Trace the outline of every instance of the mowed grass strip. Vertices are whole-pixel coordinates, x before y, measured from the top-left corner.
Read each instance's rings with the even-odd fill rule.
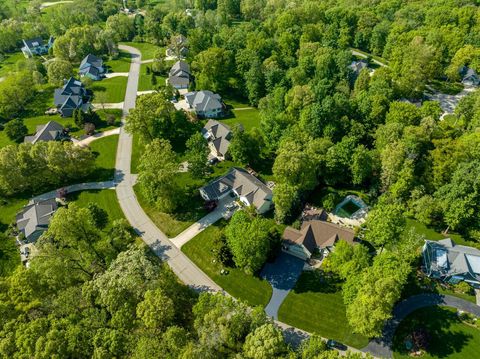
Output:
[[[107,61],[105,64],[107,68],[109,73],[120,72],[129,72],[131,63],[131,54],[125,51],[121,50],[119,52],[119,57],[116,59]]]
[[[354,334],[352,328],[347,324],[346,311],[339,285],[321,281],[327,280],[317,272],[304,272],[300,277],[294,289],[290,292],[281,306],[278,314],[280,321],[293,326],[322,336],[322,337],[334,339],[347,345],[357,348],[362,348],[368,344],[368,339],[358,334]]]
[[[142,57],[142,61],[147,60],[153,59],[155,54],[157,50],[162,49],[162,48],[156,45],[148,43],[142,42],[123,42],[120,44],[133,47],[137,49],[141,52]]]
[[[117,146],[118,144],[119,135],[112,135],[102,138],[98,139],[92,142],[89,146],[91,150],[96,157],[95,161],[96,167],[95,171],[89,176],[89,181],[103,181],[112,180],[114,175]]]
[[[241,270],[234,268],[226,268],[220,263],[214,261],[214,257],[211,250],[214,246],[214,242],[221,234],[225,222],[221,221],[209,227],[185,244],[181,249],[196,265],[221,287],[234,297],[245,301],[250,305],[255,306],[259,305],[265,307],[268,303],[271,297],[272,289],[269,283],[264,280],[245,273]],[[219,274],[223,268],[227,269],[229,273],[226,275]]]
[[[151,67],[152,64],[142,64],[141,66],[139,80],[138,91],[147,91],[154,90],[154,86],[152,83],[152,73],[147,74],[147,67]],[[166,78],[162,76],[159,75],[155,75],[156,81],[157,81],[157,85],[165,85],[165,82]]]
[[[82,207],[87,207],[89,203],[93,202],[103,209],[108,213],[110,225],[114,220],[121,219],[125,218],[122,209],[121,209],[117,199],[115,189],[105,189],[103,190],[88,190],[77,192],[72,193],[68,195],[69,202],[74,202]]]
[[[477,327],[462,322],[458,316],[454,308],[442,307],[437,306],[420,309],[412,313],[400,323],[395,334],[394,341],[394,359],[412,358],[405,348],[405,341],[412,333],[416,329],[423,328],[428,334],[428,345],[427,352],[420,357],[425,359],[444,358],[455,359],[478,358],[480,351],[480,331]]]
[[[247,132],[253,128],[260,126],[260,117],[258,109],[253,108],[251,109],[240,110],[232,109],[231,112],[233,117],[220,121],[232,127],[237,124],[241,124]]]
[[[95,82],[94,83],[91,88],[94,93],[103,92],[107,93],[106,100],[107,103],[116,103],[123,102],[125,97],[126,90],[128,78],[124,76],[117,76],[119,77],[114,77]],[[95,98],[94,98],[92,103],[96,103]]]

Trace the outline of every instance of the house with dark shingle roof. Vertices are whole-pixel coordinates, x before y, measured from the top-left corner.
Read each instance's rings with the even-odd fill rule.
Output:
[[[197,91],[186,93],[184,96],[187,103],[190,109],[195,111],[198,116],[204,118],[217,118],[223,116],[224,106],[221,96],[212,92],[207,90]]]
[[[82,61],[79,68],[79,75],[82,77],[87,77],[93,80],[97,81],[101,79],[103,74],[104,74],[105,70],[103,66],[103,60],[95,55],[89,54]]]
[[[339,225],[321,220],[308,220],[303,222],[300,231],[292,227],[287,227],[282,235],[283,243],[282,247],[283,251],[294,256],[305,260],[309,259],[316,250],[321,250],[325,256],[332,251],[336,242],[340,240],[343,240],[350,244],[354,244],[354,239],[355,235],[353,230],[339,226]]]
[[[86,112],[90,106],[89,101],[86,90],[82,82],[72,77],[65,83],[65,85],[61,88],[56,89],[54,95],[54,103],[62,117],[72,117],[74,110],[79,109]]]
[[[451,284],[455,284],[464,281],[477,288],[480,288],[480,250],[473,247],[458,245],[450,238],[446,238],[438,241],[434,241],[426,240],[423,249],[423,263],[422,270],[430,277],[436,278]]]
[[[232,137],[232,132],[230,129],[230,127],[216,120],[209,119],[201,131],[202,135],[208,142],[210,149],[212,158],[214,157],[220,160],[224,160],[227,153],[230,145],[230,141]]]
[[[48,43],[47,41],[46,45],[41,37],[37,37],[32,39],[26,40],[22,40],[24,46],[21,49],[21,50],[26,58],[32,57],[36,55],[44,55],[48,53],[49,49],[53,46],[54,38],[50,37]]]
[[[173,87],[177,89],[188,89],[190,82],[190,78],[191,74],[189,65],[185,61],[178,61],[171,67],[167,81]]]
[[[465,85],[470,86],[478,86],[480,83],[480,78],[476,71],[469,67],[465,66],[463,66],[460,71],[461,76],[462,80],[461,82]]]
[[[24,237],[26,242],[30,243],[34,243],[46,229],[47,229],[51,219],[58,207],[57,203],[55,199],[47,199],[49,200],[32,201],[19,212],[16,217],[17,228]]]
[[[166,51],[166,55],[167,57],[171,57],[179,59],[185,59],[187,56],[189,51],[187,47],[187,39],[184,35],[180,34],[172,37],[170,46],[167,47]]]
[[[67,139],[69,138],[68,135],[62,125],[54,121],[50,121],[46,124],[36,126],[36,134],[33,136],[25,136],[24,142],[30,143],[34,144],[39,141],[55,141]]]
[[[233,167],[227,174],[216,179],[200,189],[200,193],[203,199],[207,201],[217,201],[227,196],[232,194],[238,198],[243,203],[247,206],[254,206],[259,215],[265,213],[272,208],[272,191],[267,185],[257,178],[243,169]]]

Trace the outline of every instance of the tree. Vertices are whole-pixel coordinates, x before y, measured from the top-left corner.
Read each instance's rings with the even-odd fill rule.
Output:
[[[369,252],[367,247],[361,244],[353,246],[344,241],[340,240],[335,246],[335,250],[326,258],[324,266],[330,271],[335,272],[341,279],[346,279],[351,275],[356,275],[369,266],[370,257]]]
[[[238,211],[232,217],[225,230],[225,236],[236,266],[243,269],[246,273],[255,273],[262,267],[269,255],[271,250],[274,249],[279,241],[279,234],[276,228],[272,223],[265,219],[257,216],[253,218],[245,211]]]
[[[246,164],[250,164],[256,160],[261,152],[260,143],[261,138],[255,138],[253,134],[244,130],[242,126],[238,125],[233,127],[232,132],[232,137],[228,151],[229,154],[234,161],[239,163]]]
[[[300,357],[302,359],[315,359],[321,354],[328,350],[326,343],[323,338],[317,335],[311,335],[308,339],[303,341],[299,349]]]
[[[62,86],[65,80],[71,77],[73,73],[73,68],[70,62],[65,60],[57,59],[48,63],[47,70],[47,74],[49,83],[56,86]]]
[[[85,134],[90,136],[94,134],[95,132],[95,125],[93,123],[87,122],[84,124],[84,128]]]
[[[128,41],[132,40],[135,35],[134,19],[130,17],[125,14],[119,13],[121,14],[116,14],[108,17],[106,21],[106,31],[113,34],[113,37],[116,42],[124,41]]]
[[[151,84],[155,89],[155,87],[157,84],[157,80],[156,76],[154,72],[152,72],[151,77]]]
[[[273,199],[275,206],[275,218],[278,222],[283,223],[292,218],[296,210],[299,209],[300,203],[300,199],[299,188],[296,186],[281,182],[276,184],[273,190]]]
[[[243,352],[246,358],[259,359],[266,359],[279,357],[287,353],[287,348],[283,338],[283,333],[270,322],[259,327],[247,336],[243,348]]]
[[[365,236],[365,240],[373,244],[382,248],[399,240],[400,236],[403,231],[405,223],[405,219],[403,215],[402,206],[395,204],[389,204],[379,203],[370,211],[365,224],[366,229]]]
[[[73,111],[73,115],[74,123],[79,127],[83,127],[85,124],[85,116],[84,112],[80,109],[76,109]]]
[[[107,211],[100,207],[95,203],[94,202],[90,202],[86,205],[91,214],[91,217],[95,226],[100,229],[104,229],[108,223],[109,219]]]
[[[186,144],[187,150],[186,157],[188,164],[188,168],[194,178],[201,178],[207,173],[208,169],[208,156],[210,152],[207,142],[201,133],[197,132],[189,138]]]
[[[28,130],[23,121],[23,120],[19,119],[15,119],[10,121],[4,126],[4,130],[8,138],[13,141],[18,142],[22,142],[24,138],[28,133]]]
[[[36,93],[33,81],[32,73],[27,71],[22,71],[13,74],[5,78],[5,80],[0,83],[0,117],[7,119],[11,119],[22,113],[25,108],[25,106]]]
[[[154,290],[149,290],[145,292],[144,300],[137,305],[137,315],[142,321],[147,328],[163,330],[172,324],[175,314],[175,308],[172,299],[165,295],[161,289],[156,289]]]
[[[178,197],[179,193],[178,186],[176,182],[176,178],[178,170],[178,165],[175,153],[173,152],[170,144],[167,140],[155,139],[151,143],[146,145],[144,152],[140,159],[138,181],[142,193],[149,202],[153,204],[159,209],[167,213],[175,210],[178,205]]]
[[[376,166],[374,154],[373,152],[368,150],[364,145],[358,145],[353,154],[351,163],[350,167],[352,174],[352,183],[358,185],[363,184],[368,181],[371,181],[373,176],[374,170]]]
[[[231,52],[222,48],[212,47],[207,50],[201,52],[195,57],[195,61],[192,64],[192,70],[196,80],[196,89],[207,89],[216,92],[222,92],[226,90],[228,86],[228,81],[232,72],[232,56]]]

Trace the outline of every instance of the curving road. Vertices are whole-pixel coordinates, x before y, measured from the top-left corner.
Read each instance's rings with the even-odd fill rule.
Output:
[[[387,358],[391,358],[393,353],[392,350],[392,345],[395,332],[400,322],[411,313],[418,309],[436,305],[452,307],[459,310],[465,311],[480,317],[480,307],[473,303],[460,298],[448,295],[430,294],[420,294],[408,298],[397,305],[394,309],[392,318],[386,322],[383,330],[382,337],[372,340],[362,351],[370,353],[378,357]]]
[[[169,265],[182,282],[198,290],[221,291],[220,287],[204,273],[168,239],[166,235],[158,229],[143,210],[138,202],[133,189],[135,178],[130,172],[132,149],[132,136],[126,132],[122,125],[120,132],[115,165],[115,177],[117,197],[126,218],[145,243],[161,258]],[[137,93],[141,60],[141,53],[135,48],[120,44],[119,48],[130,53],[132,57],[132,61],[129,73],[125,98],[124,102],[122,124],[124,124],[125,117],[135,105]]]

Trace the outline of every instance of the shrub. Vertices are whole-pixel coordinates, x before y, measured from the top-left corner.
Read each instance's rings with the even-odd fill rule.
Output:
[[[473,290],[471,286],[467,283],[463,281],[454,286],[455,293],[456,292],[466,294],[472,294],[473,292]]]
[[[25,125],[21,119],[16,119],[11,121],[10,121],[5,125],[4,130],[6,133],[7,137],[13,141],[18,142],[22,142],[25,136],[27,135],[28,131],[27,127]]]

